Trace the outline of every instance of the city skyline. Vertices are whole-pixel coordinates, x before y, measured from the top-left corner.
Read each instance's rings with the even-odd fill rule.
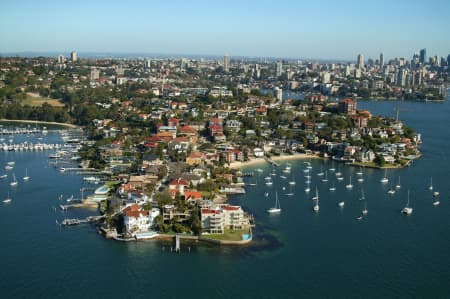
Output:
[[[382,52],[386,61],[395,57],[409,57],[426,47],[428,56],[447,56],[450,48],[450,40],[444,38],[450,22],[446,15],[450,5],[444,1],[435,0],[424,3],[419,1],[398,1],[394,3],[383,1],[369,4],[352,1],[337,4],[331,1],[321,1],[317,3],[299,3],[291,1],[283,1],[276,4],[265,1],[240,3],[236,1],[229,1],[224,4],[195,1],[190,2],[174,1],[168,3],[133,1],[122,4],[100,1],[91,4],[84,0],[74,3],[18,1],[0,4],[0,32],[3,42],[0,46],[0,53],[43,52],[59,52],[66,55],[72,51],[98,53],[163,53],[179,55],[201,55],[222,56],[227,53],[231,56],[296,58],[307,59],[354,60],[360,52],[366,58],[376,59]]]

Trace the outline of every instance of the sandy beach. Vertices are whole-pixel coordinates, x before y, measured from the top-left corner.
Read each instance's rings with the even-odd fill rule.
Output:
[[[297,154],[289,155],[274,156],[270,159],[276,162],[294,160],[309,159],[313,159],[322,158],[316,155],[300,154],[301,153]],[[269,163],[263,158],[255,158],[248,161],[242,162],[236,162],[230,163],[228,167],[234,169],[238,169],[242,167],[244,167],[265,163]]]
[[[50,122],[43,121],[27,120],[16,120],[4,119],[0,119],[0,122],[12,122],[19,123],[40,124],[55,125],[62,126],[75,129],[80,127],[76,125],[66,123]]]

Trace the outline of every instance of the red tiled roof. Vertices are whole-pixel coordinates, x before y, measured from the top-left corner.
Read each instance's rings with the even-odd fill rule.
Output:
[[[224,210],[231,211],[235,211],[240,209],[240,207],[239,206],[223,205],[220,207]]]
[[[180,179],[174,179],[168,184],[171,185],[180,185],[189,186],[189,184],[186,180]]]
[[[221,211],[220,210],[216,210],[204,208],[202,208],[201,211],[202,214],[221,214]]]
[[[199,200],[197,199],[202,199],[202,193],[198,191],[190,190],[188,190],[184,192],[184,195],[186,200],[190,199]]]
[[[190,126],[186,125],[179,128],[180,133],[186,133],[184,134],[188,133],[195,134],[197,133],[197,130],[196,130]]]

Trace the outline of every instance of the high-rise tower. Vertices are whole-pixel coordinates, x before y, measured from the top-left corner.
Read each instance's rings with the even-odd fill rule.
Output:
[[[425,64],[426,62],[427,57],[426,56],[426,48],[422,49],[420,51],[420,57],[419,61],[421,64]]]
[[[225,56],[224,54],[224,69],[227,73],[229,71],[230,63],[230,57],[227,53]]]
[[[360,53],[359,55],[358,53],[357,60],[357,68],[361,69],[364,68],[364,55]]]

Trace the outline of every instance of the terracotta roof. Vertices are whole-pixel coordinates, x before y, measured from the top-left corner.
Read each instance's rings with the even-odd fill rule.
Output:
[[[240,206],[223,205],[222,205],[221,208],[224,210],[231,211],[235,211],[240,209]]]
[[[220,210],[216,210],[204,208],[202,208],[201,211],[202,214],[217,214],[217,215],[221,214],[221,211]]]
[[[180,179],[174,179],[168,184],[171,185],[180,185],[189,186],[189,184],[186,180]]]
[[[184,192],[185,199],[187,200],[191,199],[198,200],[202,199],[202,193],[200,191],[188,190]]]
[[[184,134],[188,133],[195,134],[197,133],[197,129],[196,131],[193,127],[186,125],[179,128],[180,133],[186,133]]]

